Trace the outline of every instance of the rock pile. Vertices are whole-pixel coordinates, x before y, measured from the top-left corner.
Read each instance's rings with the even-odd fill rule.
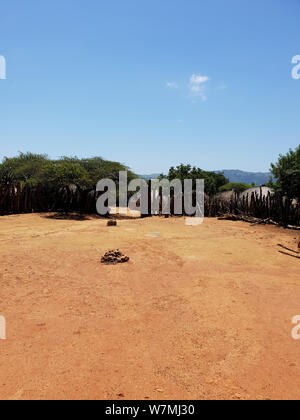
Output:
[[[108,227],[117,226],[117,221],[113,220],[109,220],[107,223],[107,225]]]
[[[103,264],[112,265],[125,263],[129,261],[129,257],[123,254],[118,250],[110,250],[105,253],[105,254],[101,259],[101,263]]]

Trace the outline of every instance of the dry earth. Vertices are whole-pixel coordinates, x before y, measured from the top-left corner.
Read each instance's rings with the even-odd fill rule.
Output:
[[[7,319],[7,340],[0,340],[0,399],[278,399],[283,398],[300,399],[300,341],[291,340],[292,317],[300,313],[300,262],[295,253],[281,254],[278,242],[295,250],[299,233],[270,226],[252,227],[245,223],[206,219],[202,226],[188,227],[181,218],[167,219],[158,218],[118,221],[118,227],[106,227],[106,221],[95,218],[84,220],[58,220],[49,215],[32,215],[0,217],[0,313]],[[100,259],[107,249],[118,248],[131,258],[129,263],[116,266],[100,265]]]

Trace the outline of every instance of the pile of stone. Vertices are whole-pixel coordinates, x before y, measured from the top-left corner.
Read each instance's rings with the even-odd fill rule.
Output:
[[[110,250],[105,253],[105,255],[101,258],[101,262],[102,264],[111,265],[126,263],[129,261],[129,257],[123,254],[118,250]]]

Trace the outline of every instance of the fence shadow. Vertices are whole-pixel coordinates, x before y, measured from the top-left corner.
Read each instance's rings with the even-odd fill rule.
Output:
[[[277,245],[285,250],[299,255],[300,253],[299,251],[296,251],[289,248],[281,244],[279,244]]]
[[[281,251],[277,251],[280,253],[284,255],[289,256],[296,259],[300,259],[300,256],[295,255],[291,254],[290,254],[287,252]]]
[[[65,220],[78,221],[99,220],[133,220],[136,218],[128,216],[117,214],[108,215],[107,217],[94,214],[69,213],[64,213],[56,212],[58,213],[50,214],[42,214],[41,217],[44,218],[52,220]]]
[[[89,215],[77,213],[57,213],[53,214],[42,215],[40,216],[47,219],[56,220],[64,220],[81,221],[85,221],[98,218],[101,218],[93,215]]]

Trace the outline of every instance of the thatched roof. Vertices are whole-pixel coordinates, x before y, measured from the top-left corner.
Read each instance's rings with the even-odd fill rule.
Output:
[[[247,197],[248,194],[250,198],[253,193],[258,195],[260,197],[262,194],[262,197],[266,197],[270,194],[272,195],[274,194],[274,190],[271,188],[264,186],[262,187],[255,187],[248,189],[242,193],[240,194],[240,198]]]

